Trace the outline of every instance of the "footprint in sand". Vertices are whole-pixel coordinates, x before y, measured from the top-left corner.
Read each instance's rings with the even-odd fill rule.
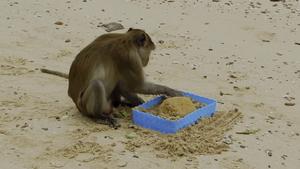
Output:
[[[2,63],[4,63],[0,65],[0,75],[14,75],[12,76],[27,74],[25,73],[33,72],[33,70],[31,70],[25,67],[28,61],[26,59],[19,57],[6,57],[2,59],[0,59],[1,64]]]
[[[260,32],[256,34],[257,38],[262,41],[265,42],[269,42],[273,40],[274,40],[276,34],[274,33],[263,31],[264,32]]]

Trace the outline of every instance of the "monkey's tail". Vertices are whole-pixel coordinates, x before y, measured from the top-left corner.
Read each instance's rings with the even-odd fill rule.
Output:
[[[40,68],[41,72],[54,75],[68,79],[69,75],[68,74],[57,71],[47,69],[41,68],[41,70]]]

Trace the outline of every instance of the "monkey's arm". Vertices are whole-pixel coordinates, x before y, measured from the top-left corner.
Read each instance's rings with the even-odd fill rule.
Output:
[[[176,96],[182,96],[183,94],[183,93],[177,90],[170,88],[166,86],[153,83],[149,82],[145,82],[141,87],[136,89],[135,93],[146,94],[159,95],[161,94],[173,97]]]
[[[68,79],[69,75],[65,73],[60,72],[47,69],[41,68],[41,70],[40,68],[41,72],[54,75],[62,77]]]

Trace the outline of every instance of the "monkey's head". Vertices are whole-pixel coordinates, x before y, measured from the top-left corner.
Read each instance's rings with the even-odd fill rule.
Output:
[[[152,41],[149,35],[144,31],[140,29],[137,29],[129,28],[127,32],[127,33],[131,38],[132,41],[134,45],[137,49],[139,55],[141,59],[142,63],[144,67],[147,66],[147,65],[149,61],[149,57],[151,53],[151,51],[155,49],[155,45]]]

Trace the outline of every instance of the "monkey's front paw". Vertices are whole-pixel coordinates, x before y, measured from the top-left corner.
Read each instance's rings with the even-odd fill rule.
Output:
[[[138,97],[138,98],[135,102],[136,106],[137,106],[141,104],[145,103],[145,102],[142,98]]]

